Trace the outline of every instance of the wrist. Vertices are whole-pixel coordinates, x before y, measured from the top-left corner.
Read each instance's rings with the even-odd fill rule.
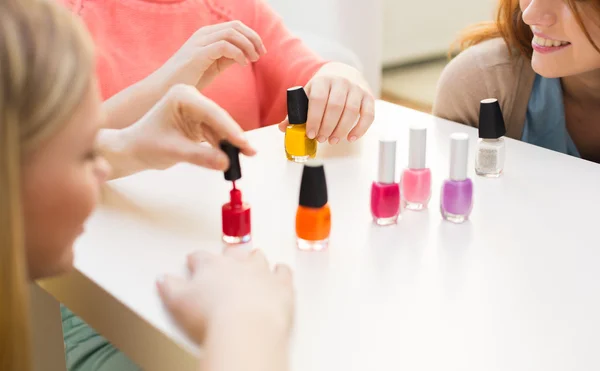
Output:
[[[289,369],[289,329],[272,321],[266,320],[267,316],[261,315],[250,315],[246,312],[237,316],[221,315],[210,322],[205,339],[204,346],[206,356],[202,359],[203,369],[219,371],[243,369],[247,371],[285,371]]]
[[[359,86],[367,92],[371,93],[371,89],[369,85],[364,77],[360,71],[353,67],[343,63],[337,62],[328,62],[321,67],[315,74],[312,78],[325,76],[340,77],[346,79],[351,82]]]
[[[209,321],[207,328],[207,339],[214,339],[222,336],[228,338],[232,335],[238,337],[248,337],[255,341],[259,341],[270,344],[278,344],[287,347],[291,328],[290,320],[283,315],[269,310],[237,310],[232,307],[217,311],[218,313]]]
[[[102,156],[111,165],[112,169],[110,180],[115,179],[129,175],[138,171],[135,163],[131,141],[128,134],[129,129],[103,129],[98,133],[97,140],[99,151]]]

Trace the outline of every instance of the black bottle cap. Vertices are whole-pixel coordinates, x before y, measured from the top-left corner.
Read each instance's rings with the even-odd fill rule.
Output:
[[[498,139],[506,134],[506,130],[502,112],[498,100],[494,98],[485,99],[480,102],[479,125],[479,138],[486,139]]]
[[[305,124],[307,120],[308,111],[308,107],[309,101],[305,91],[302,86],[298,86],[287,89],[287,101],[288,119],[290,124]]]
[[[316,208],[320,208],[327,204],[328,200],[327,186],[323,164],[321,162],[312,160],[304,165],[300,190],[299,205],[305,207]]]
[[[229,160],[229,168],[224,172],[224,176],[226,180],[231,181],[239,180],[242,176],[240,163],[239,159],[239,155],[240,149],[232,144],[225,140],[220,141],[220,149],[228,156]]]

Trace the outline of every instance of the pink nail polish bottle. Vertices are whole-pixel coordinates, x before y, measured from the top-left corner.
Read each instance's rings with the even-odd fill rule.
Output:
[[[375,223],[382,226],[396,224],[400,210],[400,187],[396,180],[396,140],[385,140],[381,139],[379,143],[379,162],[378,177],[377,181],[373,182],[371,190],[371,211]]]
[[[426,167],[426,148],[427,128],[414,126],[410,128],[409,147],[409,156],[408,167],[403,173],[401,181],[402,197],[405,208],[411,210],[421,210],[426,208],[431,196],[431,173],[430,169]]]

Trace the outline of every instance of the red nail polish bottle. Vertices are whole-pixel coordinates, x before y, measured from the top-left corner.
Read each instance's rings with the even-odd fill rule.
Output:
[[[251,214],[250,205],[242,201],[242,192],[235,186],[235,181],[241,178],[241,169],[239,159],[239,149],[226,141],[221,141],[220,146],[221,150],[228,156],[230,165],[224,174],[225,179],[232,182],[232,189],[230,192],[230,202],[226,203],[222,206],[222,223],[223,241],[229,244],[237,244],[249,242],[251,239]]]

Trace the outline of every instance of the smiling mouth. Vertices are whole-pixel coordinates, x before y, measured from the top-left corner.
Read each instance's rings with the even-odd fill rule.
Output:
[[[534,44],[540,47],[550,48],[553,47],[562,47],[568,45],[570,45],[570,43],[566,41],[554,40],[545,38],[538,36],[534,36],[532,42]]]

